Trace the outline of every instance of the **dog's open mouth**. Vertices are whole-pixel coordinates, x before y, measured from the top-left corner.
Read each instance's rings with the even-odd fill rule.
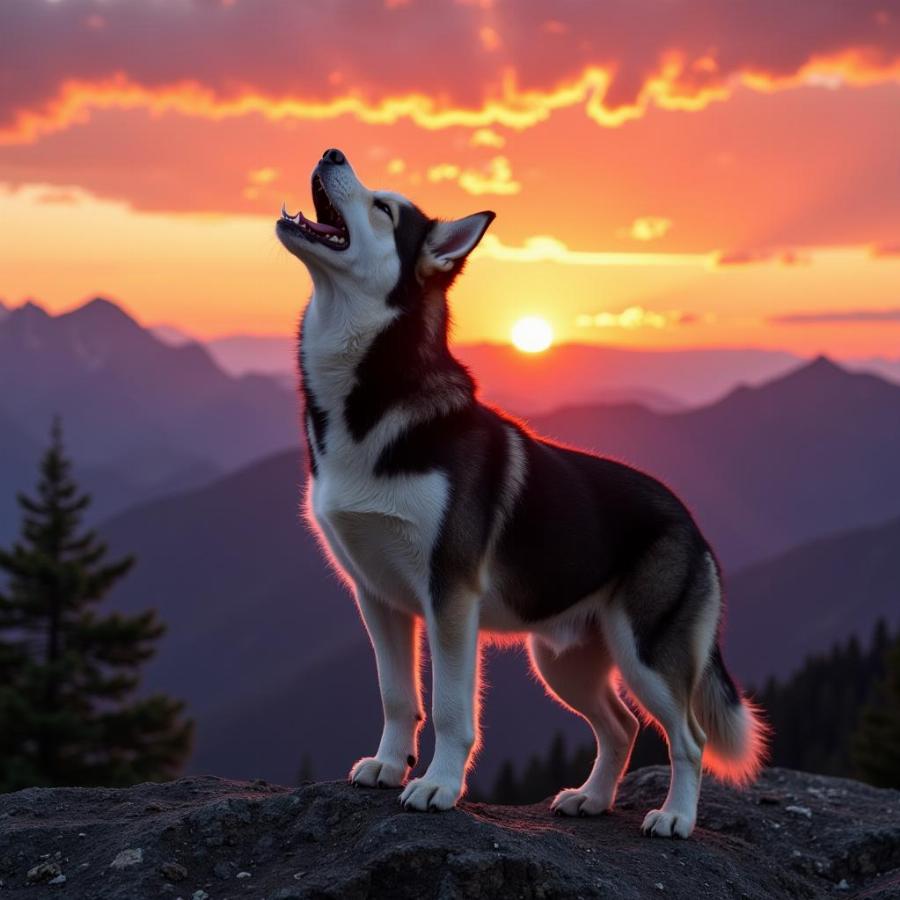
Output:
[[[345,250],[350,244],[349,230],[343,218],[330,199],[320,176],[316,172],[312,179],[312,195],[317,221],[310,221],[300,211],[292,217],[282,205],[282,214],[279,224],[293,231],[298,232],[311,241],[318,242],[334,250]]]

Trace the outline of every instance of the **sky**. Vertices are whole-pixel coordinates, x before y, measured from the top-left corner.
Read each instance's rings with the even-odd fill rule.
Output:
[[[200,337],[290,332],[311,290],[307,274],[275,241],[273,226],[282,202],[310,213],[309,173],[325,147],[341,147],[366,185],[403,192],[433,216],[450,217],[490,208],[499,214],[450,297],[457,341],[506,341],[517,319],[534,314],[549,321],[558,340],[650,347],[757,346],[840,356],[900,355],[900,0],[555,0],[327,0],[2,0],[0,14],[0,298],[11,305],[32,297],[55,312],[99,294],[117,300],[145,323],[174,325]]]

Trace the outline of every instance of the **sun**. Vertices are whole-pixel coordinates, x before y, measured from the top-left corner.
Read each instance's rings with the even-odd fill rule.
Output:
[[[547,320],[538,316],[527,316],[517,321],[512,328],[511,341],[518,350],[525,353],[539,353],[548,349],[553,341],[553,329]]]

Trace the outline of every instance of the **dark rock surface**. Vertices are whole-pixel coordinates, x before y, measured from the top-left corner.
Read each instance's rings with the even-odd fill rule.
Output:
[[[527,898],[773,898],[834,897],[900,898],[900,792],[877,790],[855,782],[775,769],[766,771],[756,786],[741,793],[706,781],[697,830],[689,842],[642,838],[638,830],[644,811],[660,803],[669,771],[656,766],[633,773],[623,783],[618,811],[602,818],[569,820],[551,816],[546,803],[522,808],[463,803],[459,810],[440,814],[405,813],[397,805],[398,792],[355,789],[340,783],[311,784],[294,790],[262,783],[237,783],[209,777],[123,789],[31,789],[0,797],[0,897],[138,900],[163,896],[187,900],[336,898]]]

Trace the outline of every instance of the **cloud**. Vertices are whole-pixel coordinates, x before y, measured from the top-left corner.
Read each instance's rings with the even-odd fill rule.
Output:
[[[40,204],[55,205],[75,205],[81,202],[82,197],[77,191],[70,189],[48,189],[39,193],[35,197],[35,202]]]
[[[279,169],[272,167],[264,167],[248,172],[248,179],[252,184],[261,185],[266,185],[275,181],[279,176]]]
[[[513,178],[511,165],[506,157],[498,156],[493,158],[483,168],[462,168],[455,164],[443,163],[430,167],[426,174],[428,180],[437,183],[443,181],[454,181],[464,190],[473,195],[493,194],[502,195],[517,194],[521,189],[521,184]]]
[[[645,328],[661,329],[674,325],[683,325],[694,324],[699,320],[696,315],[677,310],[662,312],[652,310],[639,306],[629,306],[618,312],[604,311],[592,314],[581,314],[576,317],[576,325],[580,327],[589,327],[606,329],[611,328],[630,330]]]
[[[488,128],[483,128],[475,130],[472,135],[469,142],[472,147],[489,147],[497,149],[504,147],[506,143],[506,139],[500,134]]]
[[[879,259],[888,258],[896,258],[900,257],[900,241],[894,241],[892,242],[884,242],[873,245],[870,249],[870,253],[871,257]]]
[[[843,324],[886,323],[900,323],[900,308],[890,308],[886,309],[872,309],[789,313],[770,317],[768,321],[773,324],[801,325],[838,323]]]
[[[656,216],[643,216],[635,219],[629,228],[624,230],[624,234],[636,240],[644,242],[656,240],[666,235],[670,230],[673,223],[669,218]]]
[[[794,249],[765,249],[759,250],[741,249],[726,251],[718,251],[711,256],[713,268],[722,268],[744,266],[759,264],[775,263],[785,266],[807,265],[812,261],[810,256],[804,254]]]
[[[588,251],[570,250],[563,242],[553,236],[542,235],[527,237],[521,246],[506,245],[497,237],[489,233],[485,235],[475,252],[476,256],[506,262],[554,262],[566,265],[589,266],[643,266],[702,267],[710,260],[707,254]]]
[[[768,92],[799,84],[867,84],[900,79],[900,31],[880,0],[808,0],[787,4],[777,0],[759,0],[736,7],[727,0],[633,0],[626,4],[568,4],[549,21],[542,0],[500,4],[369,0],[331,0],[327,3],[267,0],[261,13],[259,3],[161,0],[153,3],[69,0],[59,3],[13,1],[0,7],[0,142],[33,142],[41,136],[85,122],[96,110],[114,108],[168,111],[215,120],[236,116],[263,116],[275,121],[332,118],[347,115],[375,125],[409,119],[421,127],[528,128],[562,108],[578,106],[598,124],[615,127],[654,108],[693,110],[728,97],[738,84]],[[435,40],[435,21],[440,23],[440,40]],[[770,39],[775,26],[780,40]]]

